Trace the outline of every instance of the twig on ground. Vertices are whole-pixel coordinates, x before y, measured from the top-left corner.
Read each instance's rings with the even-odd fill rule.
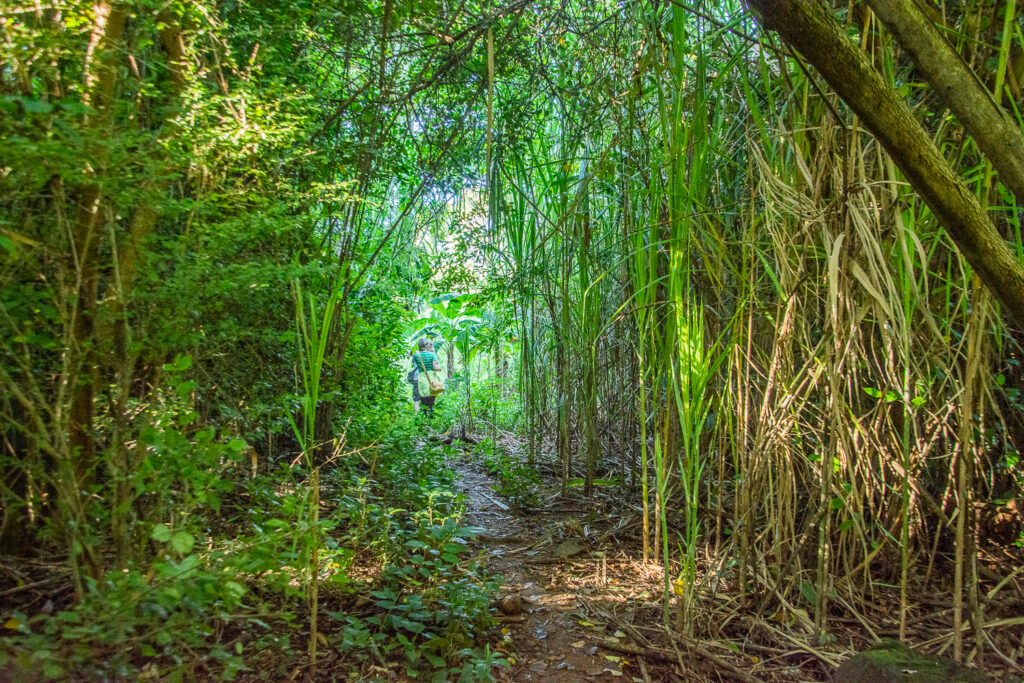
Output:
[[[773,633],[790,642],[798,649],[817,658],[828,665],[833,668],[837,668],[840,662],[838,658],[824,653],[824,652],[817,650],[802,642],[784,631],[775,628],[766,622],[761,621],[762,626]]]
[[[507,511],[510,509],[509,506],[501,502],[490,496],[482,491],[477,490],[477,493],[488,500],[496,505],[501,509]]]
[[[980,627],[983,630],[1009,626],[1015,626],[1024,625],[1024,617],[1012,617],[1014,618],[999,619],[982,624]],[[955,635],[954,631],[950,629],[950,632],[940,635],[919,644],[919,647],[923,648],[932,646],[940,642],[945,642],[945,647],[952,641]],[[973,624],[965,623],[961,627],[961,633],[966,633],[974,630]]]
[[[639,664],[642,677],[645,683],[652,683],[643,658],[642,657],[637,660]]]
[[[23,591],[32,589],[60,581],[65,577],[59,575],[58,577],[46,579],[14,587],[0,592],[0,597],[9,595]]]

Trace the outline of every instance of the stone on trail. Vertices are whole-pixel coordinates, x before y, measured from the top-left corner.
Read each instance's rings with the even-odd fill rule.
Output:
[[[576,539],[570,539],[563,542],[554,549],[554,555],[558,558],[565,558],[573,556],[583,552],[585,549]]]
[[[885,640],[845,661],[837,670],[834,679],[835,683],[951,683],[989,683],[990,679],[980,671],[946,660],[917,653],[899,641]]]
[[[504,615],[511,616],[517,616],[522,614],[524,610],[523,599],[517,593],[503,598],[498,602],[498,608]]]

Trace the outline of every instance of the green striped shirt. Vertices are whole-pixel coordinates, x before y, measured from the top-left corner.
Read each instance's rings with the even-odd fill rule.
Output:
[[[425,351],[418,351],[413,354],[412,361],[412,369],[419,370],[433,371],[433,364],[435,360],[435,355],[433,352]]]

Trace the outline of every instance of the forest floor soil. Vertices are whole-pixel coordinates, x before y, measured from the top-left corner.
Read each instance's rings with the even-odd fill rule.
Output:
[[[518,491],[530,490],[530,506],[499,493],[510,483],[487,469],[479,452],[466,446],[450,450],[447,464],[453,469],[466,506],[461,525],[480,529],[468,542],[486,571],[504,578],[493,606],[499,622],[495,633],[480,634],[512,664],[493,673],[502,682],[656,681],[809,683],[832,680],[837,667],[853,653],[898,634],[898,588],[878,584],[873,602],[862,602],[830,616],[830,642],[816,645],[807,611],[759,583],[761,592],[739,595],[731,575],[713,562],[703,562],[698,570],[709,589],[698,594],[693,638],[683,639],[675,625],[677,600],[672,599],[671,630],[664,628],[662,567],[642,561],[641,522],[633,497],[617,486],[598,486],[593,497],[583,497],[581,488],[570,486],[564,496],[550,462],[537,462],[540,481],[532,488],[516,480]],[[1003,663],[990,651],[981,667],[992,680],[1021,683],[1024,587],[1019,576],[1022,557],[989,548],[983,553],[981,595],[990,595],[985,632],[991,645],[1014,659]],[[7,609],[34,615],[57,613],[72,606],[73,590],[66,562],[0,555],[0,594]],[[271,673],[278,665],[293,671],[292,680],[374,680],[360,664],[349,654],[326,648],[317,672],[310,671],[302,648],[286,655],[269,647],[238,680],[285,680]],[[951,635],[950,597],[944,591],[916,592],[908,621],[908,643],[923,653],[947,658]],[[321,592],[321,632],[339,631],[339,621],[326,617],[330,609],[367,616],[376,610],[368,594],[377,565],[371,565],[360,578],[368,591]],[[280,611],[301,625],[309,616],[294,604],[280,604]],[[372,668],[386,680],[405,680],[398,665]],[[264,638],[265,623],[258,630],[238,632],[233,638]],[[432,434],[429,441],[453,444],[452,436]],[[10,679],[9,673],[0,667],[0,683]],[[293,629],[282,622],[279,627],[285,636]]]
[[[504,578],[498,603],[505,650],[514,660],[511,669],[501,672],[499,680],[567,683],[574,681],[655,681],[680,679],[665,667],[611,648],[618,644],[627,650],[634,641],[626,631],[660,631],[660,570],[655,566],[645,567],[615,545],[602,542],[601,533],[612,521],[583,503],[556,497],[545,505],[525,510],[497,494],[498,479],[477,464],[463,458],[454,463],[467,507],[464,523],[485,530],[473,540],[488,570]]]
[[[512,668],[501,675],[501,680],[550,682],[643,680],[638,659],[599,647],[599,643],[619,630],[613,625],[616,613],[650,588],[625,582],[618,568],[623,561],[631,566],[632,583],[638,575],[632,563],[606,548],[604,566],[586,537],[585,510],[559,505],[536,512],[524,512],[497,493],[498,479],[479,466],[462,459],[456,464],[460,485],[466,497],[465,523],[485,529],[474,541],[488,571],[499,574],[504,580],[498,606],[508,653],[514,661]]]
[[[699,597],[700,630],[714,635],[689,643],[663,626],[663,576],[660,565],[642,562],[639,520],[611,494],[601,491],[588,500],[574,487],[564,497],[548,467],[536,505],[520,506],[500,493],[502,482],[469,452],[451,462],[467,507],[462,523],[484,530],[471,541],[486,570],[503,577],[502,589],[495,604],[504,638],[499,649],[513,661],[511,668],[497,672],[499,680],[567,683],[575,681],[702,681],[762,681],[804,683],[832,680],[837,666],[852,653],[871,645],[861,617],[833,616],[833,636],[831,644],[817,647],[807,633],[807,612],[789,605],[790,620],[779,618],[787,613],[781,606],[774,615],[759,616],[756,606],[724,591]],[[875,631],[892,638],[898,611],[891,595],[887,604],[876,606]],[[920,642],[949,627],[927,630],[917,624],[909,640]],[[1005,672],[994,680],[1021,681]],[[675,627],[675,600],[668,620]]]

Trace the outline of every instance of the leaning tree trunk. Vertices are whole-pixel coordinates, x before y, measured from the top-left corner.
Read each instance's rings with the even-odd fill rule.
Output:
[[[760,13],[765,27],[776,31],[810,61],[872,132],[948,232],[964,257],[1016,321],[1024,323],[1024,267],[1002,237],[978,200],[938,150],[895,90],[886,84],[864,55],[847,36],[832,14],[817,0],[747,0]]]
[[[1007,115],[980,80],[942,35],[932,20],[926,16],[912,0],[868,0],[868,4],[896,36],[901,46],[910,53],[924,77],[958,118],[997,171],[1002,182],[1024,203],[1024,133]]]

